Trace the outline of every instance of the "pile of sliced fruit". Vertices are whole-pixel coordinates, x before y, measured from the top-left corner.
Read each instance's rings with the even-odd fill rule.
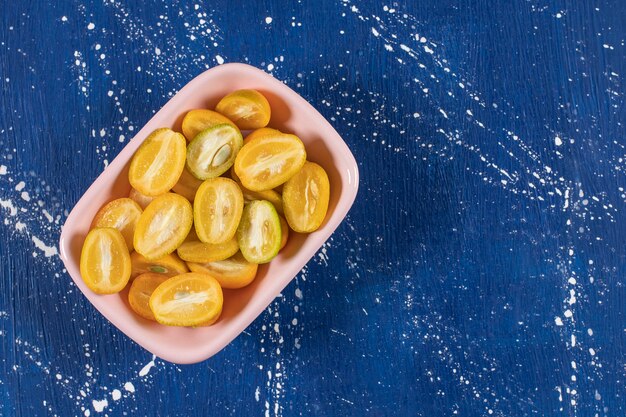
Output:
[[[244,287],[254,281],[259,264],[270,262],[286,244],[290,229],[299,233],[309,233],[318,229],[326,217],[330,191],[328,175],[321,166],[308,161],[304,144],[297,136],[266,127],[271,119],[270,105],[262,94],[254,90],[238,90],[224,97],[214,110],[200,109],[188,111],[182,122],[182,134],[167,128],[157,129],[148,136],[132,158],[129,169],[130,195],[110,202],[102,207],[95,217],[82,249],[80,268],[83,280],[90,289],[99,294],[113,294],[121,291],[131,282],[128,294],[129,305],[140,317],[173,326],[203,326],[215,323],[221,314],[223,303],[222,288],[235,289]],[[241,130],[250,132],[244,141]]]

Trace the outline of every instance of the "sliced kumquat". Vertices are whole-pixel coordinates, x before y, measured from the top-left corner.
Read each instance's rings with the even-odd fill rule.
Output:
[[[240,129],[245,130],[256,129],[264,127],[269,123],[271,116],[271,109],[268,101],[259,91],[245,89],[247,90],[239,90],[229,94],[220,100],[216,107],[216,111],[233,121]]]
[[[280,223],[281,227],[281,238],[280,249],[278,250],[282,250],[286,245],[288,241],[289,237],[289,227],[287,221],[281,216],[279,216]]]
[[[103,206],[98,212],[94,218],[92,223],[92,227],[112,227],[120,231],[124,239],[129,251],[133,251],[133,238],[136,224],[142,212],[141,208],[136,202],[129,198],[121,198],[112,201]]]
[[[147,206],[155,197],[145,195],[133,188],[132,187],[129,193],[129,198],[136,202],[141,208],[143,211]]]
[[[151,133],[141,145],[133,157],[129,169],[129,179],[131,186],[143,194],[150,196],[157,196],[170,190],[177,182],[184,168],[186,151],[186,141],[183,135],[166,128],[160,128]]]
[[[155,260],[173,252],[185,239],[191,229],[193,218],[191,203],[182,196],[172,193],[166,193],[154,199],[146,208],[137,223],[134,238],[134,244],[135,250],[149,260]]]
[[[155,321],[155,318],[149,305],[150,297],[156,288],[171,277],[155,273],[145,273],[136,277],[129,289],[128,298],[129,304],[134,312],[145,319]]]
[[[199,263],[189,262],[188,265],[190,270],[194,272],[200,272],[208,274],[214,277],[220,284],[222,288],[233,289],[241,288],[250,284],[254,279],[257,273],[258,265],[247,261],[239,251],[237,254],[225,260],[205,263]]]
[[[245,258],[250,262],[259,264],[268,262],[275,257],[279,250],[282,237],[280,221],[279,217],[273,205],[267,201],[252,201],[245,206],[241,221],[237,233],[237,238],[241,252]]]
[[[234,170],[242,185],[252,191],[259,191],[270,190],[284,183],[297,173],[306,161],[306,151],[302,142],[297,136],[280,132],[272,129],[274,134],[265,134],[253,138],[242,147],[235,160]]]
[[[122,234],[116,228],[95,228],[89,232],[83,245],[80,261],[80,272],[84,282],[93,292],[100,294],[112,294],[121,291],[129,281],[131,270],[130,256]]]
[[[197,134],[207,129],[220,124],[229,124],[239,130],[235,124],[229,119],[220,113],[206,109],[194,109],[187,112],[182,122],[182,132],[188,141],[192,141]]]
[[[172,277],[189,271],[185,262],[183,261],[174,253],[169,254],[157,259],[149,260],[137,252],[133,252],[131,255],[131,263],[132,267],[131,278],[132,278],[145,273],[156,273],[163,276]]]
[[[219,318],[223,305],[223,294],[219,282],[209,274],[189,272],[167,280],[154,290],[149,301],[150,308],[157,322],[172,326],[206,326],[215,323]]]
[[[236,128],[229,124],[220,124],[207,129],[201,132],[192,140],[187,149],[187,169],[197,178],[203,180],[220,176],[232,166],[238,153],[242,146],[243,140],[241,134]]]
[[[306,162],[302,169],[285,184],[282,197],[284,210],[286,219],[289,225],[295,232],[306,233],[312,232],[318,229],[325,219],[329,203],[330,187],[328,176],[324,169],[317,164],[310,162]]]
[[[182,259],[188,262],[193,262],[202,263],[220,261],[228,258],[234,255],[239,249],[238,243],[236,238],[233,238],[225,243],[215,244],[206,243],[199,241],[186,241],[177,249],[178,256]]]
[[[198,189],[194,205],[194,224],[197,235],[200,241],[207,243],[217,244],[226,242],[232,239],[237,229],[243,211],[244,201],[242,193],[236,182],[227,178],[219,177],[204,181]]]
[[[191,202],[194,202],[196,192],[202,183],[202,180],[197,179],[196,177],[189,172],[187,168],[185,168],[182,173],[178,181],[171,190],[178,194],[183,196]]]

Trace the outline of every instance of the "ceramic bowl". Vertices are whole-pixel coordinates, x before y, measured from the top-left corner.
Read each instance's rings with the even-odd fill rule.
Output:
[[[342,221],[355,200],[359,182],[359,174],[356,161],[346,144],[326,119],[298,94],[281,82],[260,70],[245,64],[226,64],[205,71],[187,84],[143,127],[86,191],[70,213],[63,227],[60,240],[60,254],[70,276],[85,296],[107,319],[138,344],[162,359],[179,364],[200,362],[217,353],[240,334],[272,301],[289,283],[316,253]],[[127,290],[115,295],[97,295],[87,288],[80,275],[79,266],[81,248],[94,215],[108,201],[129,195],[128,169],[131,158],[146,137],[157,128],[169,127],[179,131],[182,118],[188,110],[199,108],[213,109],[220,98],[236,89],[259,89],[271,103],[272,115],[269,126],[298,135],[306,146],[308,159],[322,165],[329,175],[331,191],[328,213],[324,223],[316,232],[306,235],[291,232],[288,244],[273,261],[259,267],[258,275],[251,285],[238,290],[224,290],[224,305],[222,315],[217,323],[209,327],[194,328],[168,327],[141,318],[130,309],[127,299]]]

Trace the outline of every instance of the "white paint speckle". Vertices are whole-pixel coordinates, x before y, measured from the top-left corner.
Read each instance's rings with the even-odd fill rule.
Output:
[[[7,173],[7,167],[4,165],[0,165],[0,175],[6,175]]]
[[[155,366],[155,362],[156,356],[153,355],[152,360],[143,367],[138,373],[140,377],[143,377],[149,374],[151,368]]]
[[[219,55],[215,55],[217,56],[215,58],[218,64],[221,65],[224,63],[224,59]]]
[[[95,411],[99,413],[104,411],[103,410],[107,407],[108,407],[108,400],[106,399],[102,399],[104,400],[93,400],[92,403],[93,406]]]
[[[58,253],[56,246],[49,246],[47,245],[41,240],[37,237],[36,236],[32,236],[32,240],[37,248],[44,252],[44,256],[47,257],[51,257],[59,254]]]
[[[126,382],[124,385],[124,389],[129,392],[132,393],[136,392],[135,391],[135,388],[132,382]]]
[[[563,143],[561,138],[557,136],[556,136],[554,140],[556,146],[561,146],[562,144]]]
[[[260,387],[257,386],[255,390],[255,399],[258,403],[260,400]]]
[[[265,18],[265,23],[267,24],[271,24],[273,20],[271,16],[270,18],[269,16]]]
[[[274,70],[275,67],[274,66],[272,63],[268,64],[267,67],[268,71],[270,71]]]
[[[561,318],[557,316],[556,318],[555,316],[555,324],[558,326],[563,326],[563,322]]]
[[[303,295],[302,291],[298,288],[295,289],[295,294],[296,298],[301,299],[303,299]]]
[[[115,389],[111,392],[112,398],[114,401],[118,401],[121,397],[121,391],[117,389]]]
[[[156,46],[154,51],[156,56],[157,54],[157,56],[161,55],[161,50],[157,47]]]
[[[93,23],[89,23],[87,27],[88,30],[93,30],[95,28],[95,24]]]
[[[572,311],[568,309],[564,311],[564,316],[568,318],[571,318],[573,315]]]
[[[61,19],[61,21],[66,22],[67,22],[68,19],[67,16],[62,16]]]
[[[15,187],[16,192],[17,191],[20,191],[24,189],[25,185],[25,183],[24,181],[20,181]]]

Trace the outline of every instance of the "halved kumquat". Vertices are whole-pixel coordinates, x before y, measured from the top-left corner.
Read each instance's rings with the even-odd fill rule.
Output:
[[[161,128],[156,130],[146,138],[132,158],[129,170],[129,179],[131,186],[143,194],[150,196],[157,196],[170,190],[176,183],[181,175],[185,164],[186,146],[186,141],[183,135],[168,128]]]
[[[138,220],[134,237],[134,244],[135,250],[149,260],[155,260],[173,252],[184,241],[192,226],[193,216],[191,203],[182,196],[172,193],[166,193],[154,199],[146,208]]]
[[[98,294],[112,294],[121,291],[129,281],[131,270],[130,256],[122,234],[116,228],[95,228],[89,232],[83,245],[80,261],[80,272],[84,282],[92,291]]]
[[[219,282],[208,274],[191,272],[169,279],[160,285],[153,291],[149,301],[150,308],[157,322],[172,326],[207,326],[216,322],[221,314],[223,305],[223,294]]]

